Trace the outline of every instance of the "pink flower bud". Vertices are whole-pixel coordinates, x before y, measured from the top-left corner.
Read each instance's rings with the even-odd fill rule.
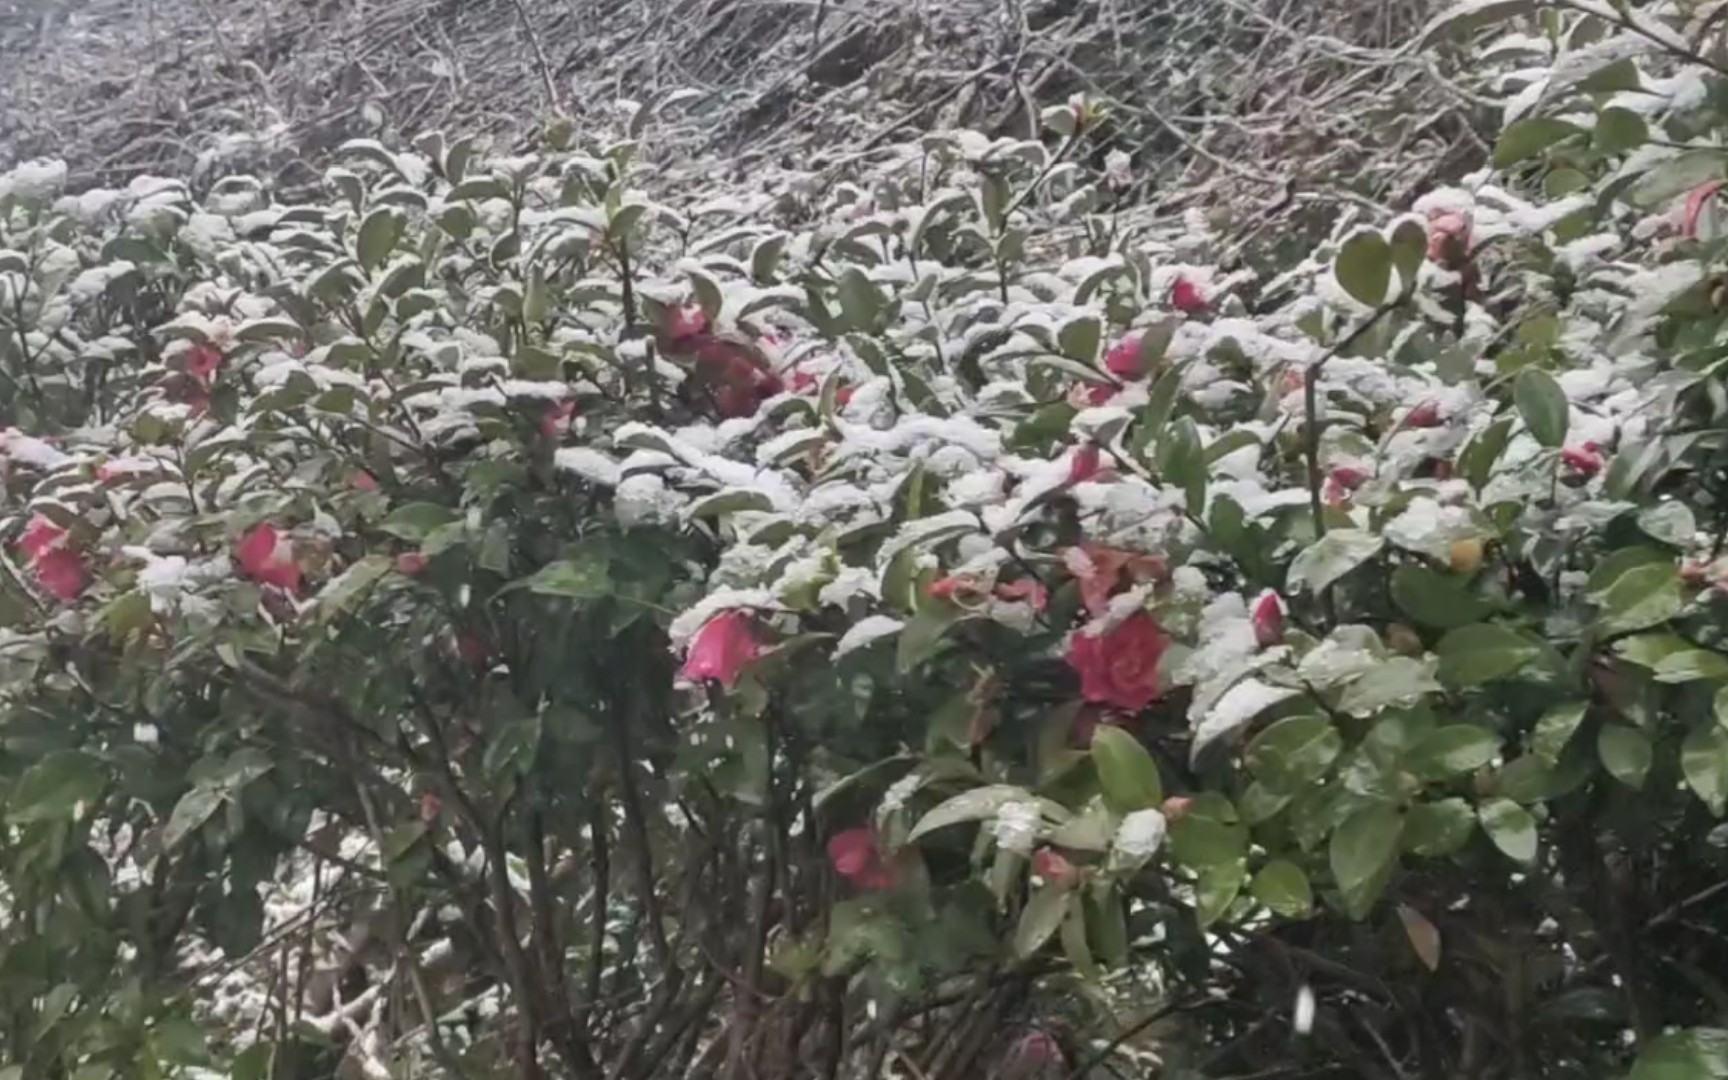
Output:
[[[1403,426],[1409,428],[1432,428],[1440,425],[1441,417],[1438,403],[1432,400],[1427,400],[1418,404],[1407,413],[1403,421]]]
[[[395,561],[395,570],[404,576],[413,577],[417,576],[424,572],[429,564],[429,557],[419,552],[407,552],[397,555]]]
[[[1264,591],[1252,610],[1251,620],[1257,643],[1263,648],[1281,644],[1284,640],[1284,603],[1276,592],[1268,590]]]
[[[1563,464],[1575,474],[1585,478],[1593,477],[1603,469],[1604,459],[1595,443],[1588,442],[1578,446],[1562,448],[1560,456]]]
[[[1169,304],[1177,310],[1188,315],[1197,315],[1205,313],[1208,309],[1208,302],[1198,285],[1184,277],[1178,277],[1171,288]]]
[[[1041,847],[1032,855],[1032,866],[1035,873],[1047,883],[1060,888],[1071,888],[1078,882],[1079,872],[1070,861],[1054,849],[1049,847]]]

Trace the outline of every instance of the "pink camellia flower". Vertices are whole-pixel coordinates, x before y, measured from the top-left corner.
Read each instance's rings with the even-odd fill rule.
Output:
[[[1585,478],[1593,477],[1603,469],[1604,459],[1596,442],[1590,441],[1577,446],[1563,447],[1560,455],[1562,463],[1574,473]]]
[[[1145,374],[1140,355],[1143,338],[1142,333],[1132,333],[1119,340],[1107,350],[1105,358],[1105,367],[1112,374],[1124,379],[1133,379]]]
[[[429,564],[429,557],[419,552],[407,552],[397,555],[394,566],[397,572],[405,576],[412,577],[417,576],[424,572]]]
[[[350,479],[351,486],[358,490],[364,492],[374,492],[379,490],[379,482],[371,472],[364,470],[356,470]]]
[[[1101,615],[1108,606],[1109,598],[1123,581],[1133,584],[1162,580],[1168,571],[1162,557],[1106,547],[1088,542],[1068,549],[1063,554],[1065,566],[1080,585],[1082,600],[1088,612],[1094,616]]]
[[[575,400],[565,400],[547,408],[540,421],[540,433],[547,438],[557,438],[563,435],[569,428],[577,407]]]
[[[827,851],[834,870],[856,888],[872,891],[890,888],[895,884],[895,875],[873,829],[866,827],[860,827],[841,832],[830,838],[827,844]]]
[[[667,309],[667,334],[675,342],[685,342],[707,333],[710,326],[706,313],[697,305],[683,305]]]
[[[1170,305],[1184,314],[1197,315],[1205,313],[1208,309],[1208,302],[1200,287],[1188,278],[1179,276],[1173,284],[1170,293]]]
[[[1021,1038],[1010,1048],[1008,1059],[1009,1069],[1004,1070],[1005,1074],[1017,1076],[1041,1076],[1060,1075],[1068,1070],[1070,1064],[1060,1044],[1053,1035],[1041,1030],[1034,1030]]]
[[[1440,425],[1441,417],[1438,403],[1432,400],[1425,400],[1414,407],[1407,413],[1401,425],[1407,428],[1432,428]]]
[[[18,543],[19,549],[33,561],[48,552],[64,546],[68,540],[67,532],[43,515],[38,514],[32,517]]]
[[[1036,612],[1045,610],[1048,600],[1048,592],[1044,585],[1034,578],[1024,578],[1012,582],[998,583],[994,591],[997,598],[1010,601],[1026,600]]]
[[[1437,210],[1429,213],[1428,219],[1427,259],[1448,270],[1458,270],[1469,261],[1473,224],[1472,217],[1468,212]]]
[[[58,599],[68,601],[76,599],[89,584],[90,574],[81,554],[71,548],[63,548],[47,553],[34,561],[33,567],[36,579],[43,590]]]
[[[763,647],[757,636],[755,618],[748,610],[734,609],[719,614],[708,620],[692,639],[682,671],[685,677],[695,682],[711,679],[718,680],[726,689],[735,686],[742,669],[762,654]]]
[[[1079,872],[1070,861],[1054,849],[1049,847],[1041,847],[1032,855],[1032,866],[1035,873],[1047,883],[1062,888],[1070,888],[1078,882]]]
[[[193,347],[186,355],[184,366],[187,374],[202,382],[208,382],[220,367],[224,359],[220,350],[210,344],[200,344]]]
[[[1266,589],[1256,603],[1250,616],[1257,644],[1264,648],[1280,644],[1284,642],[1284,604],[1278,593]]]
[[[1096,443],[1086,443],[1074,451],[1070,459],[1069,471],[1064,486],[1071,486],[1092,480],[1098,476],[1101,470],[1101,450]]]
[[[90,575],[83,556],[72,544],[69,534],[44,516],[35,515],[17,545],[28,559],[38,584],[45,592],[59,600],[68,601],[76,599],[89,584]]]
[[[820,381],[813,373],[800,369],[794,369],[791,374],[790,383],[791,389],[796,393],[813,393],[820,389]]]
[[[1355,466],[1343,465],[1332,469],[1329,474],[1329,479],[1340,487],[1348,491],[1354,491],[1361,487],[1369,478],[1369,474],[1364,470]]]
[[[1170,796],[1165,799],[1161,806],[1161,812],[1168,821],[1172,823],[1179,820],[1186,815],[1193,803],[1193,798],[1182,796]]]
[[[277,587],[291,593],[298,592],[301,582],[301,568],[295,559],[292,543],[267,521],[256,526],[241,537],[235,548],[235,556],[244,574],[258,583]]]
[[[975,598],[983,593],[984,588],[981,582],[974,574],[960,573],[945,576],[934,580],[927,586],[926,591],[930,597],[958,602],[962,600]]]
[[[1105,633],[1093,634],[1082,631],[1072,634],[1066,661],[1080,676],[1084,700],[1137,712],[1158,698],[1161,692],[1159,664],[1171,641],[1150,613],[1142,611],[1133,614]]]
[[[1696,239],[1698,235],[1698,226],[1703,213],[1724,186],[1724,181],[1720,179],[1705,182],[1692,189],[1687,195],[1684,202],[1680,231],[1682,236],[1689,239]]]

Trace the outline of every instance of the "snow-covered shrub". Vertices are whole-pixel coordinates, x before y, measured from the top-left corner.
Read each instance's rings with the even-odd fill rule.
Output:
[[[1725,175],[1713,25],[1662,7],[1536,4],[1473,0],[1429,29],[1435,40],[1499,23],[1479,69],[1511,98],[1492,167],[1397,214],[1351,213],[1324,246],[1270,280],[1237,268],[1201,220],[1122,245],[1077,154],[1099,117],[1084,100],[1047,110],[1048,143],[933,132],[848,179],[813,175],[768,199],[662,205],[635,186],[651,109],[619,136],[566,137],[514,158],[427,136],[411,152],[353,143],[320,205],[276,205],[254,180],[231,178],[200,203],[173,180],[64,196],[60,167],[33,162],[0,180],[0,477],[10,558],[0,583],[0,692],[6,813],[0,1047],[28,1068],[81,1076],[220,1068],[242,1077],[502,1071],[616,1078],[1092,1070],[1165,1018],[1154,1044],[1172,1069],[1239,1075],[1298,1060],[1373,1075],[1583,1075],[1717,1059],[1713,1031],[1662,1032],[1720,1016],[1713,920],[1728,777],[1723,347],[1715,200]]]

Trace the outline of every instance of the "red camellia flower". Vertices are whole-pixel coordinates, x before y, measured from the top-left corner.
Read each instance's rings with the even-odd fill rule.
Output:
[[[1124,379],[1137,378],[1145,373],[1140,357],[1143,335],[1138,332],[1123,337],[1106,351],[1105,366],[1110,373]]]
[[[1173,284],[1170,293],[1170,303],[1176,310],[1189,315],[1205,314],[1208,308],[1208,303],[1199,286],[1185,277],[1178,277]]]
[[[301,569],[294,557],[292,544],[272,525],[266,522],[256,526],[242,536],[235,548],[235,555],[245,575],[258,583],[278,587],[290,593],[298,592],[301,581]]]
[[[202,382],[208,382],[219,368],[224,358],[220,350],[210,344],[200,344],[193,347],[187,354],[185,360],[185,369],[188,374]]]
[[[1105,633],[1095,635],[1081,631],[1072,635],[1066,661],[1080,675],[1084,700],[1138,712],[1160,696],[1159,663],[1170,641],[1151,614],[1142,611],[1132,615]]]
[[[718,680],[724,687],[730,688],[734,686],[743,668],[762,654],[763,647],[757,636],[755,618],[749,611],[734,609],[717,615],[704,624],[691,641],[683,671],[685,678],[698,682],[708,679]]]
[[[1257,643],[1263,648],[1281,644],[1284,640],[1284,603],[1276,592],[1267,589],[1261,596],[1254,606],[1251,616],[1251,620]]]
[[[1468,262],[1472,237],[1473,223],[1471,215],[1467,212],[1457,211],[1432,211],[1428,218],[1427,258],[1447,270],[1458,270]]]
[[[540,421],[540,433],[549,438],[557,438],[563,435],[569,428],[577,408],[575,400],[567,400],[548,407]]]
[[[1409,428],[1432,428],[1440,425],[1441,420],[1438,402],[1431,400],[1426,400],[1415,406],[1404,418],[1402,426]]]
[[[1689,239],[1697,238],[1699,221],[1704,211],[1725,184],[1723,180],[1717,179],[1705,182],[1692,189],[1685,198],[1681,227],[1681,235]]]
[[[405,552],[397,556],[395,560],[395,567],[398,573],[410,577],[417,576],[425,571],[430,561],[427,556],[419,552]]]
[[[1101,449],[1094,443],[1086,443],[1074,451],[1070,459],[1069,473],[1064,486],[1071,486],[1094,479],[1098,476],[1101,470]]]
[[[857,888],[871,891],[890,888],[896,883],[893,869],[880,847],[878,839],[872,828],[860,827],[841,832],[830,838],[827,844],[828,855],[836,872]]]
[[[926,589],[927,594],[933,598],[955,601],[980,595],[983,591],[983,585],[975,575],[964,573],[943,576],[932,581]]]
[[[64,601],[75,600],[89,584],[90,575],[82,554],[72,546],[67,532],[42,515],[35,515],[17,545],[29,560],[38,585],[51,596]]]
[[[1071,888],[1078,881],[1079,873],[1072,863],[1053,848],[1041,847],[1032,855],[1032,864],[1034,872],[1048,883],[1061,888]]]
[[[379,488],[379,483],[375,476],[366,470],[358,470],[351,476],[350,483],[355,489],[364,492],[376,492]]]

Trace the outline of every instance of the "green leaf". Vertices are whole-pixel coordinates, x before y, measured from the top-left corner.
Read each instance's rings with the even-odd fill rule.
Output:
[[[1699,531],[1693,511],[1684,503],[1672,500],[1639,510],[1637,522],[1640,529],[1653,538],[1680,548],[1688,548],[1696,539]]]
[[[92,802],[100,796],[106,783],[106,776],[95,758],[78,751],[67,750],[50,753],[25,771],[8,798],[8,817],[15,825],[70,817],[80,803]]]
[[[1540,646],[1500,624],[1482,623],[1456,629],[1446,634],[1437,647],[1440,663],[1438,675],[1442,681],[1457,687],[1473,687],[1514,674],[1540,654]]]
[[[1392,249],[1378,229],[1363,227],[1348,237],[1341,246],[1334,265],[1334,273],[1339,283],[1350,296],[1368,307],[1377,307],[1385,301],[1392,268]]]
[[[1594,148],[1605,154],[1615,154],[1635,149],[1649,141],[1648,126],[1642,117],[1627,109],[1619,107],[1608,107],[1599,112],[1593,135]]]
[[[1311,912],[1313,899],[1312,888],[1306,873],[1294,863],[1285,859],[1275,859],[1268,863],[1254,876],[1250,889],[1252,895],[1274,913],[1285,918],[1304,918]]]
[[[1494,421],[1475,434],[1458,454],[1458,471],[1474,488],[1481,489],[1492,476],[1493,467],[1503,453],[1509,442],[1513,425],[1509,416]]]
[[[1700,1027],[1661,1034],[1645,1043],[1626,1080],[1728,1080],[1728,1030]]]
[[[1398,271],[1402,287],[1407,290],[1412,287],[1422,264],[1426,260],[1427,232],[1421,223],[1409,216],[1400,221],[1392,231],[1389,243],[1393,267]]]
[[[1471,724],[1452,724],[1435,729],[1416,743],[1407,756],[1405,763],[1419,777],[1426,780],[1443,780],[1474,771],[1492,761],[1500,750],[1500,738],[1487,729]]]
[[[614,590],[610,574],[610,561],[604,552],[589,548],[576,551],[570,559],[546,565],[527,580],[526,586],[533,594],[574,599],[594,599],[611,594]]]
[[[1014,951],[1019,958],[1024,959],[1036,954],[1055,933],[1062,923],[1076,895],[1072,890],[1053,887],[1043,887],[1033,891],[1021,913],[1014,936]]]
[[[1447,37],[1461,38],[1492,23],[1537,11],[1540,0],[1459,0],[1427,22],[1418,43],[1419,47],[1426,48]]]
[[[1609,773],[1621,782],[1636,789],[1642,787],[1653,760],[1653,749],[1647,736],[1639,729],[1624,724],[1611,724],[1603,727],[1599,733],[1597,745],[1599,758]]]
[[[1723,178],[1728,172],[1728,153],[1721,149],[1699,149],[1685,151],[1665,160],[1646,171],[1626,190],[1625,199],[1640,208],[1651,208],[1668,203],[1705,182]]]
[[[172,850],[178,847],[186,838],[205,824],[221,806],[225,796],[219,788],[201,785],[186,792],[177,802],[162,832],[160,840],[164,849]]]
[[[400,238],[406,225],[406,215],[400,210],[393,207],[381,207],[370,212],[361,223],[356,243],[356,255],[361,266],[369,270],[384,263]]]
[[[1187,812],[1170,825],[1168,835],[1168,848],[1174,861],[1194,870],[1239,860],[1246,854],[1249,832],[1240,822],[1234,807],[1227,798],[1216,793],[1203,793],[1195,797]]]
[[[381,531],[408,542],[419,542],[435,529],[449,524],[459,519],[454,511],[441,505],[424,502],[414,502],[397,507],[377,526]]]
[[[1349,683],[1338,703],[1338,708],[1349,715],[1367,717],[1388,706],[1412,704],[1426,694],[1441,691],[1442,687],[1434,680],[1431,660],[1419,660],[1404,656],[1391,656],[1383,659],[1359,677]]]
[[[875,328],[886,306],[886,301],[881,291],[864,272],[855,266],[849,266],[842,274],[838,283],[838,297],[844,318],[850,329],[869,332]]]
[[[1535,821],[1528,811],[1509,799],[1499,798],[1482,803],[1478,813],[1482,826],[1496,846],[1510,858],[1527,865],[1535,861],[1538,840]]]
[[[1358,529],[1334,529],[1298,554],[1292,562],[1287,577],[1287,585],[1292,591],[1303,588],[1315,593],[1321,592],[1344,575],[1378,553],[1383,547],[1383,540],[1379,535]]]
[[[1205,867],[1200,871],[1196,884],[1196,913],[1199,924],[1203,927],[1212,925],[1225,915],[1239,894],[1245,878],[1245,871],[1242,861],[1238,859]]]
[[[1186,494],[1189,510],[1196,514],[1201,512],[1208,475],[1206,456],[1196,427],[1193,421],[1185,417],[1165,427],[1158,440],[1156,458],[1158,468],[1165,482],[1182,488]]]
[[[1598,601],[1623,575],[1638,567],[1655,564],[1674,567],[1674,559],[1671,554],[1652,547],[1638,546],[1618,549],[1605,556],[1590,572],[1586,586],[1586,594]]]
[[[1103,330],[1102,322],[1096,315],[1086,314],[1073,319],[1063,325],[1058,332],[1058,345],[1064,356],[1088,365],[1097,363]]]
[[[1605,632],[1616,633],[1643,629],[1663,623],[1678,613],[1684,605],[1678,569],[1670,563],[1639,565],[1620,575],[1597,599],[1604,610],[1597,624]]]
[[[1332,833],[1329,846],[1329,863],[1343,900],[1346,913],[1354,920],[1364,918],[1384,889],[1396,864],[1403,823],[1402,815],[1389,805],[1375,804],[1356,809]]]
[[[1424,857],[1444,857],[1461,849],[1468,840],[1476,824],[1476,814],[1463,798],[1450,798],[1428,803],[1416,803],[1406,814],[1403,841],[1408,850]]]
[[[1518,410],[1532,436],[1545,447],[1557,448],[1563,445],[1569,426],[1569,402],[1556,380],[1545,372],[1535,368],[1525,368],[1519,372],[1514,381],[1514,400]]]
[[[1728,680],[1728,656],[1710,650],[1689,648],[1674,652],[1662,658],[1654,667],[1654,679],[1659,682],[1673,684],[1702,680],[1719,681]]]
[[[1569,702],[1551,706],[1538,721],[1532,733],[1530,744],[1533,753],[1549,764],[1555,763],[1586,716],[1588,705],[1584,702]]]
[[[318,593],[315,603],[315,615],[321,619],[327,619],[345,610],[366,592],[370,587],[391,570],[393,563],[390,557],[380,554],[372,554],[362,558],[326,584]]]
[[[909,833],[906,841],[910,843],[935,830],[956,824],[980,821],[994,817],[1001,807],[1011,802],[1037,800],[1022,788],[1006,785],[988,785],[963,792],[948,799],[924,815]]]
[[[1163,800],[1161,785],[1157,767],[1151,755],[1135,736],[1118,726],[1100,724],[1095,732],[1090,750],[1106,802],[1114,813],[1124,816],[1136,810],[1160,807]]]
[[[937,654],[945,646],[947,632],[959,619],[960,613],[952,607],[934,610],[920,611],[905,623],[896,642],[896,666],[899,673],[908,673]]]
[[[1453,629],[1482,621],[1490,612],[1491,605],[1469,590],[1468,586],[1454,576],[1442,574],[1420,565],[1408,564],[1397,569],[1392,576],[1391,589],[1394,601],[1419,624],[1439,629]]]
[[[1514,123],[1503,129],[1495,144],[1492,160],[1495,168],[1504,168],[1534,156],[1560,141],[1583,130],[1576,125],[1550,117],[1531,117]]]
[[[1693,728],[1683,742],[1681,754],[1682,770],[1688,784],[1714,815],[1721,816],[1728,807],[1728,732],[1712,721],[1706,721]]]
[[[1343,748],[1343,739],[1325,716],[1311,715],[1285,718],[1267,727],[1248,746],[1244,759],[1248,770],[1275,792],[1289,792],[1318,780],[1325,775]]]

